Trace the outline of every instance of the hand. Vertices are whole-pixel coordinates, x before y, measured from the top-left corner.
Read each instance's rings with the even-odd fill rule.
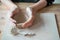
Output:
[[[35,11],[29,7],[27,7],[26,10],[26,16],[28,17],[27,21],[26,21],[22,24],[22,28],[27,28],[33,25],[34,19],[35,19],[35,15],[36,11]]]
[[[32,26],[34,21],[35,17],[31,17],[31,18],[27,20],[27,21],[23,23],[22,28],[28,28]]]

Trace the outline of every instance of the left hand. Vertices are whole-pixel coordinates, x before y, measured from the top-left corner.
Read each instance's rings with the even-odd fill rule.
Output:
[[[33,23],[35,18],[35,15],[34,14],[37,12],[33,11],[34,10],[29,7],[26,8],[26,15],[29,15],[27,16],[28,18],[27,21],[24,22],[24,23],[22,24],[22,28],[27,28],[33,25]],[[28,16],[29,16],[29,17]]]

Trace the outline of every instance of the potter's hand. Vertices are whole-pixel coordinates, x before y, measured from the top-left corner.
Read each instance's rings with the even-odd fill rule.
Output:
[[[32,8],[28,7],[26,9],[26,18],[27,20],[23,23],[22,27],[25,28],[31,27],[33,24],[34,18],[35,20],[35,14],[34,16],[35,13]]]

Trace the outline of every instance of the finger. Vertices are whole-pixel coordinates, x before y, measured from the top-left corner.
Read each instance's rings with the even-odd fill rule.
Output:
[[[34,17],[29,18],[26,22],[23,23],[23,27],[28,28],[33,25],[34,19]]]
[[[13,23],[17,23],[15,22],[17,21],[11,18],[10,19]]]
[[[11,17],[12,18],[14,19],[15,14],[12,14]]]

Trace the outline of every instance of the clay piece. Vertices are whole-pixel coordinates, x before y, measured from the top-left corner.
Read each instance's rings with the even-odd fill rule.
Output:
[[[16,24],[16,27],[19,29],[23,29],[22,26],[23,23],[18,23],[20,24]]]
[[[31,37],[37,35],[35,34],[31,34],[33,33],[29,34],[25,34],[25,36],[27,36]]]
[[[1,29],[0,32],[1,34]]]
[[[12,34],[14,35],[18,35],[19,34],[16,28],[12,28],[11,31]]]
[[[35,36],[37,34],[30,32],[26,31],[23,29],[19,29],[16,27],[15,27],[11,29],[11,33],[14,35],[21,35],[31,37]]]
[[[4,19],[4,17],[1,17],[0,19]]]

